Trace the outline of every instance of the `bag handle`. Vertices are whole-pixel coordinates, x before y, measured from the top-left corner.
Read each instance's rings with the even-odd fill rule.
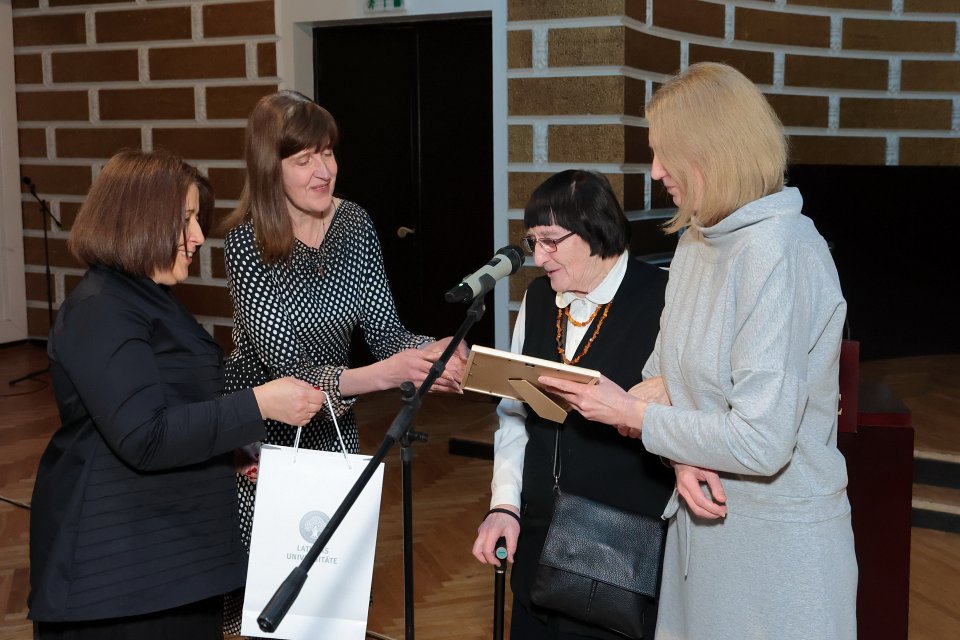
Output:
[[[341,448],[342,453],[348,469],[353,469],[347,454],[339,425],[328,394],[326,392],[324,395],[328,409],[334,425]],[[302,431],[302,426],[298,426],[293,447],[293,463],[296,463],[297,454],[299,449],[299,444]]]

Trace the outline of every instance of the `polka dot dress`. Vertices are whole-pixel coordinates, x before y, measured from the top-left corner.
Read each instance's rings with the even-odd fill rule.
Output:
[[[326,235],[319,248],[309,247],[297,240],[289,261],[266,266],[260,258],[252,222],[243,223],[228,233],[224,246],[229,288],[234,307],[234,350],[226,362],[226,393],[252,387],[289,375],[322,388],[329,395],[348,452],[357,453],[359,446],[356,418],[350,408],[357,398],[339,395],[339,376],[348,366],[349,341],[354,327],[359,326],[374,357],[381,361],[406,348],[419,346],[432,338],[409,333],[399,320],[384,268],[382,255],[375,229],[367,213],[355,203],[342,200],[334,213]],[[320,450],[341,451],[341,447],[328,409],[321,410],[302,431],[300,447]],[[238,475],[242,540],[249,550],[256,486]],[[266,443],[292,446],[297,429],[268,419],[266,423]],[[236,633],[239,629],[239,605],[229,603],[225,615],[226,631]]]

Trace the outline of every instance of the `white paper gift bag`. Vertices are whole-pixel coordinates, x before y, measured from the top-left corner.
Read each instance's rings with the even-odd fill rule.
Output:
[[[261,451],[248,571],[241,629],[243,635],[283,638],[287,640],[364,639],[366,631],[384,466],[382,462],[311,568],[301,592],[274,633],[263,632],[255,621],[273,594],[294,568],[298,566],[371,459],[366,456],[264,445]]]

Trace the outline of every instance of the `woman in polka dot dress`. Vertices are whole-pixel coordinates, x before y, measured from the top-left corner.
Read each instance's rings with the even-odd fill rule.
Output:
[[[379,241],[369,215],[356,203],[333,197],[337,173],[334,151],[338,135],[336,123],[327,111],[297,92],[285,91],[263,97],[252,111],[246,130],[246,181],[239,205],[226,221],[229,230],[224,246],[229,287],[234,307],[233,351],[226,364],[226,393],[248,388],[279,377],[294,376],[323,389],[330,398],[348,452],[356,453],[359,445],[357,423],[351,408],[358,395],[396,387],[407,379],[419,385],[451,338],[439,340],[409,332],[400,322],[385,273]],[[340,451],[340,444],[328,410],[323,410],[303,430],[299,446],[314,449]],[[255,468],[250,463],[238,478],[242,536],[249,548],[255,492]],[[457,393],[465,362],[466,348],[462,345],[432,389]],[[354,328],[359,326],[377,362],[364,367],[348,368],[350,341]],[[265,443],[292,446],[296,431],[268,419]],[[228,602],[227,622],[238,614]]]

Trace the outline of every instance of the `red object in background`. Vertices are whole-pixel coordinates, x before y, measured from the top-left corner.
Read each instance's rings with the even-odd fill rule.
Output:
[[[841,346],[839,369],[839,389],[840,395],[838,413],[838,428],[840,432],[856,432],[859,409],[859,367],[860,345],[859,341],[843,340]]]
[[[906,640],[908,636],[909,580],[912,513],[913,454],[914,433],[910,411],[885,385],[859,381],[859,343],[845,340],[841,349],[840,378],[841,392],[838,445],[845,458],[848,472],[848,488],[859,573],[857,605],[858,639]]]

